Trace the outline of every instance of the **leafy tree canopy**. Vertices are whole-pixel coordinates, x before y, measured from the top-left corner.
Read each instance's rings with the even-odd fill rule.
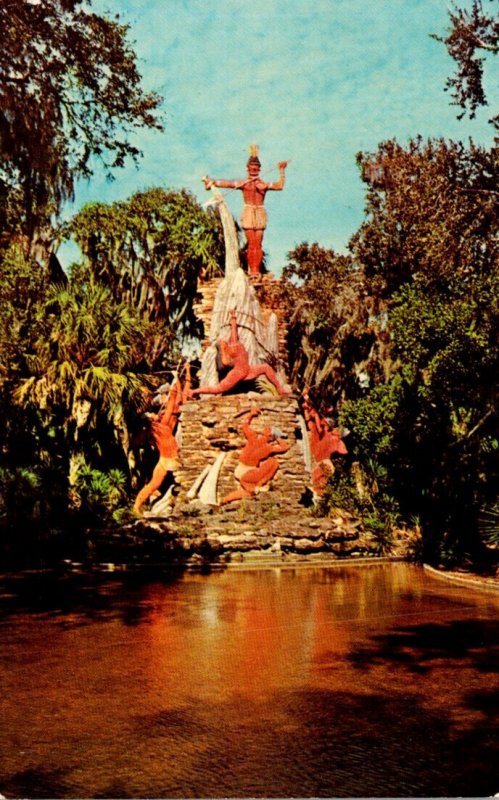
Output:
[[[351,257],[340,255],[317,244],[302,243],[288,254],[289,262],[283,272],[284,277],[298,283],[292,291],[293,298],[289,305],[294,309],[290,321],[289,345],[292,381],[312,387],[315,398],[337,400],[349,392],[350,379],[349,372],[353,358],[361,359],[361,353],[367,354],[373,339],[368,332],[369,310],[363,291],[363,276],[356,267]]]
[[[1,260],[1,280],[2,302],[0,306],[0,351],[2,355],[0,362],[0,398],[21,378],[26,376],[26,366],[25,357],[30,348],[33,331],[33,321],[38,303],[42,301],[45,291],[42,275],[24,256],[20,246],[12,246],[6,252]]]
[[[499,321],[498,290],[498,162],[496,152],[440,140],[427,142],[417,139],[404,148],[393,141],[382,144],[376,153],[359,154],[358,161],[367,188],[366,220],[352,240],[350,260],[314,246],[302,245],[290,254],[288,273],[303,282],[296,288],[297,310],[291,324],[292,364],[296,382],[312,385],[316,400],[326,405],[338,403],[341,423],[351,431],[349,450],[372,474],[372,482],[386,508],[393,509],[392,498],[407,516],[418,514],[425,525],[427,556],[436,558],[453,547],[470,552],[476,550],[479,509],[494,502],[497,480],[497,393]]]
[[[27,539],[30,548],[35,544],[38,530],[66,527],[68,507],[83,501],[75,485],[80,470],[88,463],[90,469],[112,470],[119,466],[128,475],[127,459],[129,450],[128,420],[135,419],[149,397],[149,385],[147,355],[153,335],[152,327],[127,305],[115,301],[108,288],[73,279],[67,286],[48,286],[40,269],[25,257],[20,245],[11,245],[2,255],[2,303],[0,309],[0,408],[4,422],[0,429],[0,535],[5,534],[13,547]]]
[[[109,290],[101,286],[91,286],[74,282],[68,287],[50,287],[44,301],[37,309],[36,332],[31,352],[25,357],[32,376],[24,381],[18,391],[19,399],[68,415],[76,402],[85,401],[96,406],[111,418],[117,407],[125,402],[136,410],[144,405],[145,399],[141,390],[144,383],[139,372],[140,364],[144,364],[144,328],[138,317],[124,304],[114,304]]]
[[[59,209],[61,202],[71,196],[77,177],[91,175],[97,159],[109,170],[123,165],[128,156],[135,158],[140,154],[129,138],[130,132],[139,127],[160,128],[155,112],[160,102],[159,96],[142,90],[135,55],[127,39],[128,27],[90,11],[90,0],[7,0],[0,7],[2,46],[0,54],[0,148],[2,156],[0,187],[4,194],[8,189],[21,190],[26,217],[26,233],[31,237],[39,221]]]
[[[33,324],[30,352],[24,356],[28,375],[18,382],[14,396],[21,408],[38,411],[38,428],[43,431],[54,425],[65,434],[59,445],[70,485],[74,483],[83,463],[112,464],[117,452],[125,466],[128,453],[128,436],[127,421],[145,407],[149,395],[146,356],[149,328],[133,310],[123,303],[115,302],[110,290],[99,284],[93,285],[75,280],[67,287],[51,286],[43,301],[38,304]]]
[[[499,197],[499,162],[496,148],[489,151],[472,144],[467,149],[463,144],[441,140],[425,142],[419,137],[404,148],[395,141],[382,142],[376,153],[359,154],[357,158],[363,179],[367,185],[366,221],[352,239],[351,246],[354,257],[363,267],[372,292],[387,297],[404,282],[416,280],[429,288],[439,286],[449,291],[472,283],[470,277],[489,273],[495,269],[497,261],[497,209]]]
[[[80,246],[86,258],[83,270],[87,272],[91,280],[102,283],[108,287],[117,301],[122,301],[137,310],[144,319],[154,321],[158,334],[151,361],[156,368],[160,366],[174,336],[199,335],[199,324],[194,316],[193,307],[199,277],[220,274],[223,261],[223,237],[219,220],[212,210],[204,210],[187,190],[165,190],[157,188],[135,194],[128,200],[111,204],[95,203],[87,205],[74,218],[68,231]]]

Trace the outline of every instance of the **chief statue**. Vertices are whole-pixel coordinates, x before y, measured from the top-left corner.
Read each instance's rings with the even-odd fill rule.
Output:
[[[249,274],[255,275],[259,274],[263,258],[262,240],[267,223],[267,214],[264,204],[266,191],[280,191],[284,188],[285,180],[285,171],[288,161],[279,162],[278,167],[280,176],[278,182],[270,183],[263,181],[259,174],[261,165],[258,155],[258,145],[251,145],[249,158],[247,164],[248,177],[244,179],[231,181],[214,179],[206,175],[203,179],[207,191],[213,186],[222,188],[237,189],[243,191],[244,205],[241,220],[242,227],[245,233],[248,245],[247,257]]]

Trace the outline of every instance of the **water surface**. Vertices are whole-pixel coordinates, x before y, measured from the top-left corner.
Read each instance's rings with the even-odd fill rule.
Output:
[[[36,576],[0,580],[0,793],[9,797],[215,797],[490,796],[499,791],[497,763],[498,633],[498,599],[495,594],[448,584],[412,565],[387,564],[364,567],[278,569],[176,575],[154,579],[135,576],[81,577]]]

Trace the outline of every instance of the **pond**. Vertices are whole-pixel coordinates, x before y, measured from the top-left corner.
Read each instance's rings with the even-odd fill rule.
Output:
[[[0,578],[0,793],[7,797],[215,797],[490,796],[499,791],[496,718],[498,691],[499,595],[451,584],[411,564],[391,563],[379,565],[264,569],[158,575],[26,575]]]

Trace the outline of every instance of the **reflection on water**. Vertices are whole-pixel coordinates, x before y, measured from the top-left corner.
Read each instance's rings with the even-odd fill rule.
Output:
[[[490,796],[499,790],[494,737],[499,681],[497,677],[498,601],[495,595],[446,584],[409,565],[391,564],[365,567],[280,569],[178,575],[147,582],[141,578],[0,580],[0,792],[7,797],[151,797]]]

